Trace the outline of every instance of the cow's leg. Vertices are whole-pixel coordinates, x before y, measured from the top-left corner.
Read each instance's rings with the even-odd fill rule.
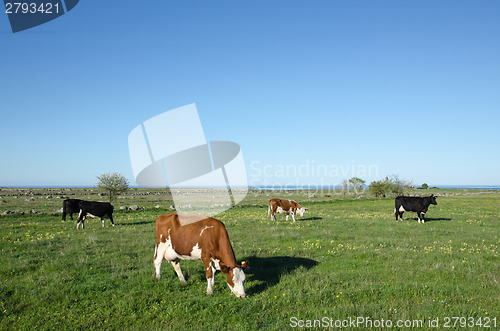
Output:
[[[403,213],[405,212],[399,212],[399,215],[402,223],[404,221],[403,217]]]
[[[84,229],[84,225],[85,215],[83,215],[83,210],[80,210],[79,215],[78,213],[77,224],[77,230],[78,230],[81,223],[82,226],[82,230]]]
[[[421,212],[421,217],[422,223],[425,223],[425,219],[424,218],[425,212]]]
[[[78,227],[81,222],[81,228],[83,231],[84,227],[85,218],[82,218],[80,222],[79,220],[77,224],[77,229],[78,231]]]
[[[158,280],[160,277],[160,271],[163,258],[168,247],[166,243],[161,242],[155,247],[154,264],[155,270],[153,276],[157,278]]]
[[[181,270],[180,264],[180,260],[176,260],[174,261],[170,261],[178,277],[181,282],[186,282],[186,281]]]
[[[82,215],[82,211],[81,210],[77,219],[77,230],[79,230],[79,227],[81,223],[82,229],[83,231],[84,227],[85,216]]]
[[[295,222],[294,213],[291,213],[293,221],[294,222]]]
[[[115,226],[114,221],[111,213],[109,216],[109,218],[111,222],[113,227]]]
[[[215,269],[212,265],[209,258],[202,258],[206,273],[207,285],[207,294],[213,294],[213,290],[215,274]]]
[[[83,211],[80,211],[80,212],[77,219],[77,230],[79,230],[79,228],[81,221],[81,212]]]
[[[394,215],[396,220],[397,223],[398,221],[398,219],[399,213],[395,207],[394,211]]]
[[[287,212],[286,217],[286,221],[288,221],[289,214]]]
[[[102,227],[106,226],[104,224],[104,219],[105,218],[101,217],[102,225]]]

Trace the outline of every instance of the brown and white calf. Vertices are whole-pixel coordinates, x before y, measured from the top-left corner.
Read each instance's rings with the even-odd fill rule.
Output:
[[[180,281],[185,282],[180,266],[180,260],[203,260],[207,281],[207,294],[212,294],[215,274],[218,269],[227,275],[227,283],[233,294],[240,298],[245,298],[244,284],[245,278],[244,270],[247,266],[247,262],[243,262],[241,265],[237,264],[228,234],[223,223],[216,219],[200,215],[190,215],[172,213],[159,216],[156,220],[156,243],[154,259],[154,276],[159,280],[162,261],[164,258],[171,263]]]
[[[291,213],[294,223],[295,221],[295,215],[299,213],[302,218],[304,214],[308,209],[302,206],[293,200],[289,200],[279,199],[274,198],[269,200],[268,205],[268,217],[270,216],[271,221],[276,219],[276,213],[286,213],[286,220],[288,220],[288,217]]]

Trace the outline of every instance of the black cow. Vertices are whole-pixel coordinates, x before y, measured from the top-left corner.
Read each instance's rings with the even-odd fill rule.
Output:
[[[394,212],[397,223],[398,221],[398,215],[401,219],[403,222],[403,213],[406,211],[412,211],[417,213],[418,221],[424,223],[424,215],[427,211],[430,204],[437,205],[436,198],[434,195],[427,197],[412,197],[400,196],[396,197],[395,202],[395,208]]]
[[[109,203],[90,201],[85,201],[83,200],[79,202],[79,215],[77,221],[77,231],[81,222],[83,231],[84,227],[84,223],[86,216],[94,217],[100,217],[102,222],[102,226],[104,227],[104,217],[109,218],[114,227],[114,223],[112,215],[114,209],[112,205]]]
[[[73,220],[73,216],[71,216],[75,213],[78,213],[80,210],[79,203],[83,200],[75,199],[67,199],[63,201],[63,207],[62,220],[66,220],[66,215],[70,215],[71,220]]]

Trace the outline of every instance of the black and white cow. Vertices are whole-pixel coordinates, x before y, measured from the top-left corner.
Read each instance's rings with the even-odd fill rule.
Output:
[[[102,222],[102,226],[104,227],[104,219],[105,217],[109,218],[114,227],[114,223],[112,215],[114,208],[110,203],[99,202],[93,201],[85,201],[83,200],[79,202],[79,215],[77,221],[77,231],[81,222],[83,231],[84,227],[84,223],[86,216],[94,217],[100,217]]]
[[[427,211],[430,204],[437,205],[436,198],[434,195],[427,197],[413,197],[399,196],[395,198],[395,208],[394,212],[397,223],[398,221],[398,215],[403,222],[403,213],[407,211],[417,212],[418,222],[425,223],[424,215]]]
[[[63,202],[63,207],[62,220],[66,220],[66,215],[70,215],[71,220],[73,220],[73,215],[74,213],[78,213],[80,210],[79,203],[83,200],[75,199],[65,199]]]

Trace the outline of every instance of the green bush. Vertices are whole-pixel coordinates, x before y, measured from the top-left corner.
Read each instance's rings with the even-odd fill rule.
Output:
[[[371,182],[369,188],[373,195],[378,198],[390,196],[395,196],[404,195],[404,188],[411,188],[412,186],[410,182],[399,178],[397,175],[391,175],[382,180],[376,181]]]

